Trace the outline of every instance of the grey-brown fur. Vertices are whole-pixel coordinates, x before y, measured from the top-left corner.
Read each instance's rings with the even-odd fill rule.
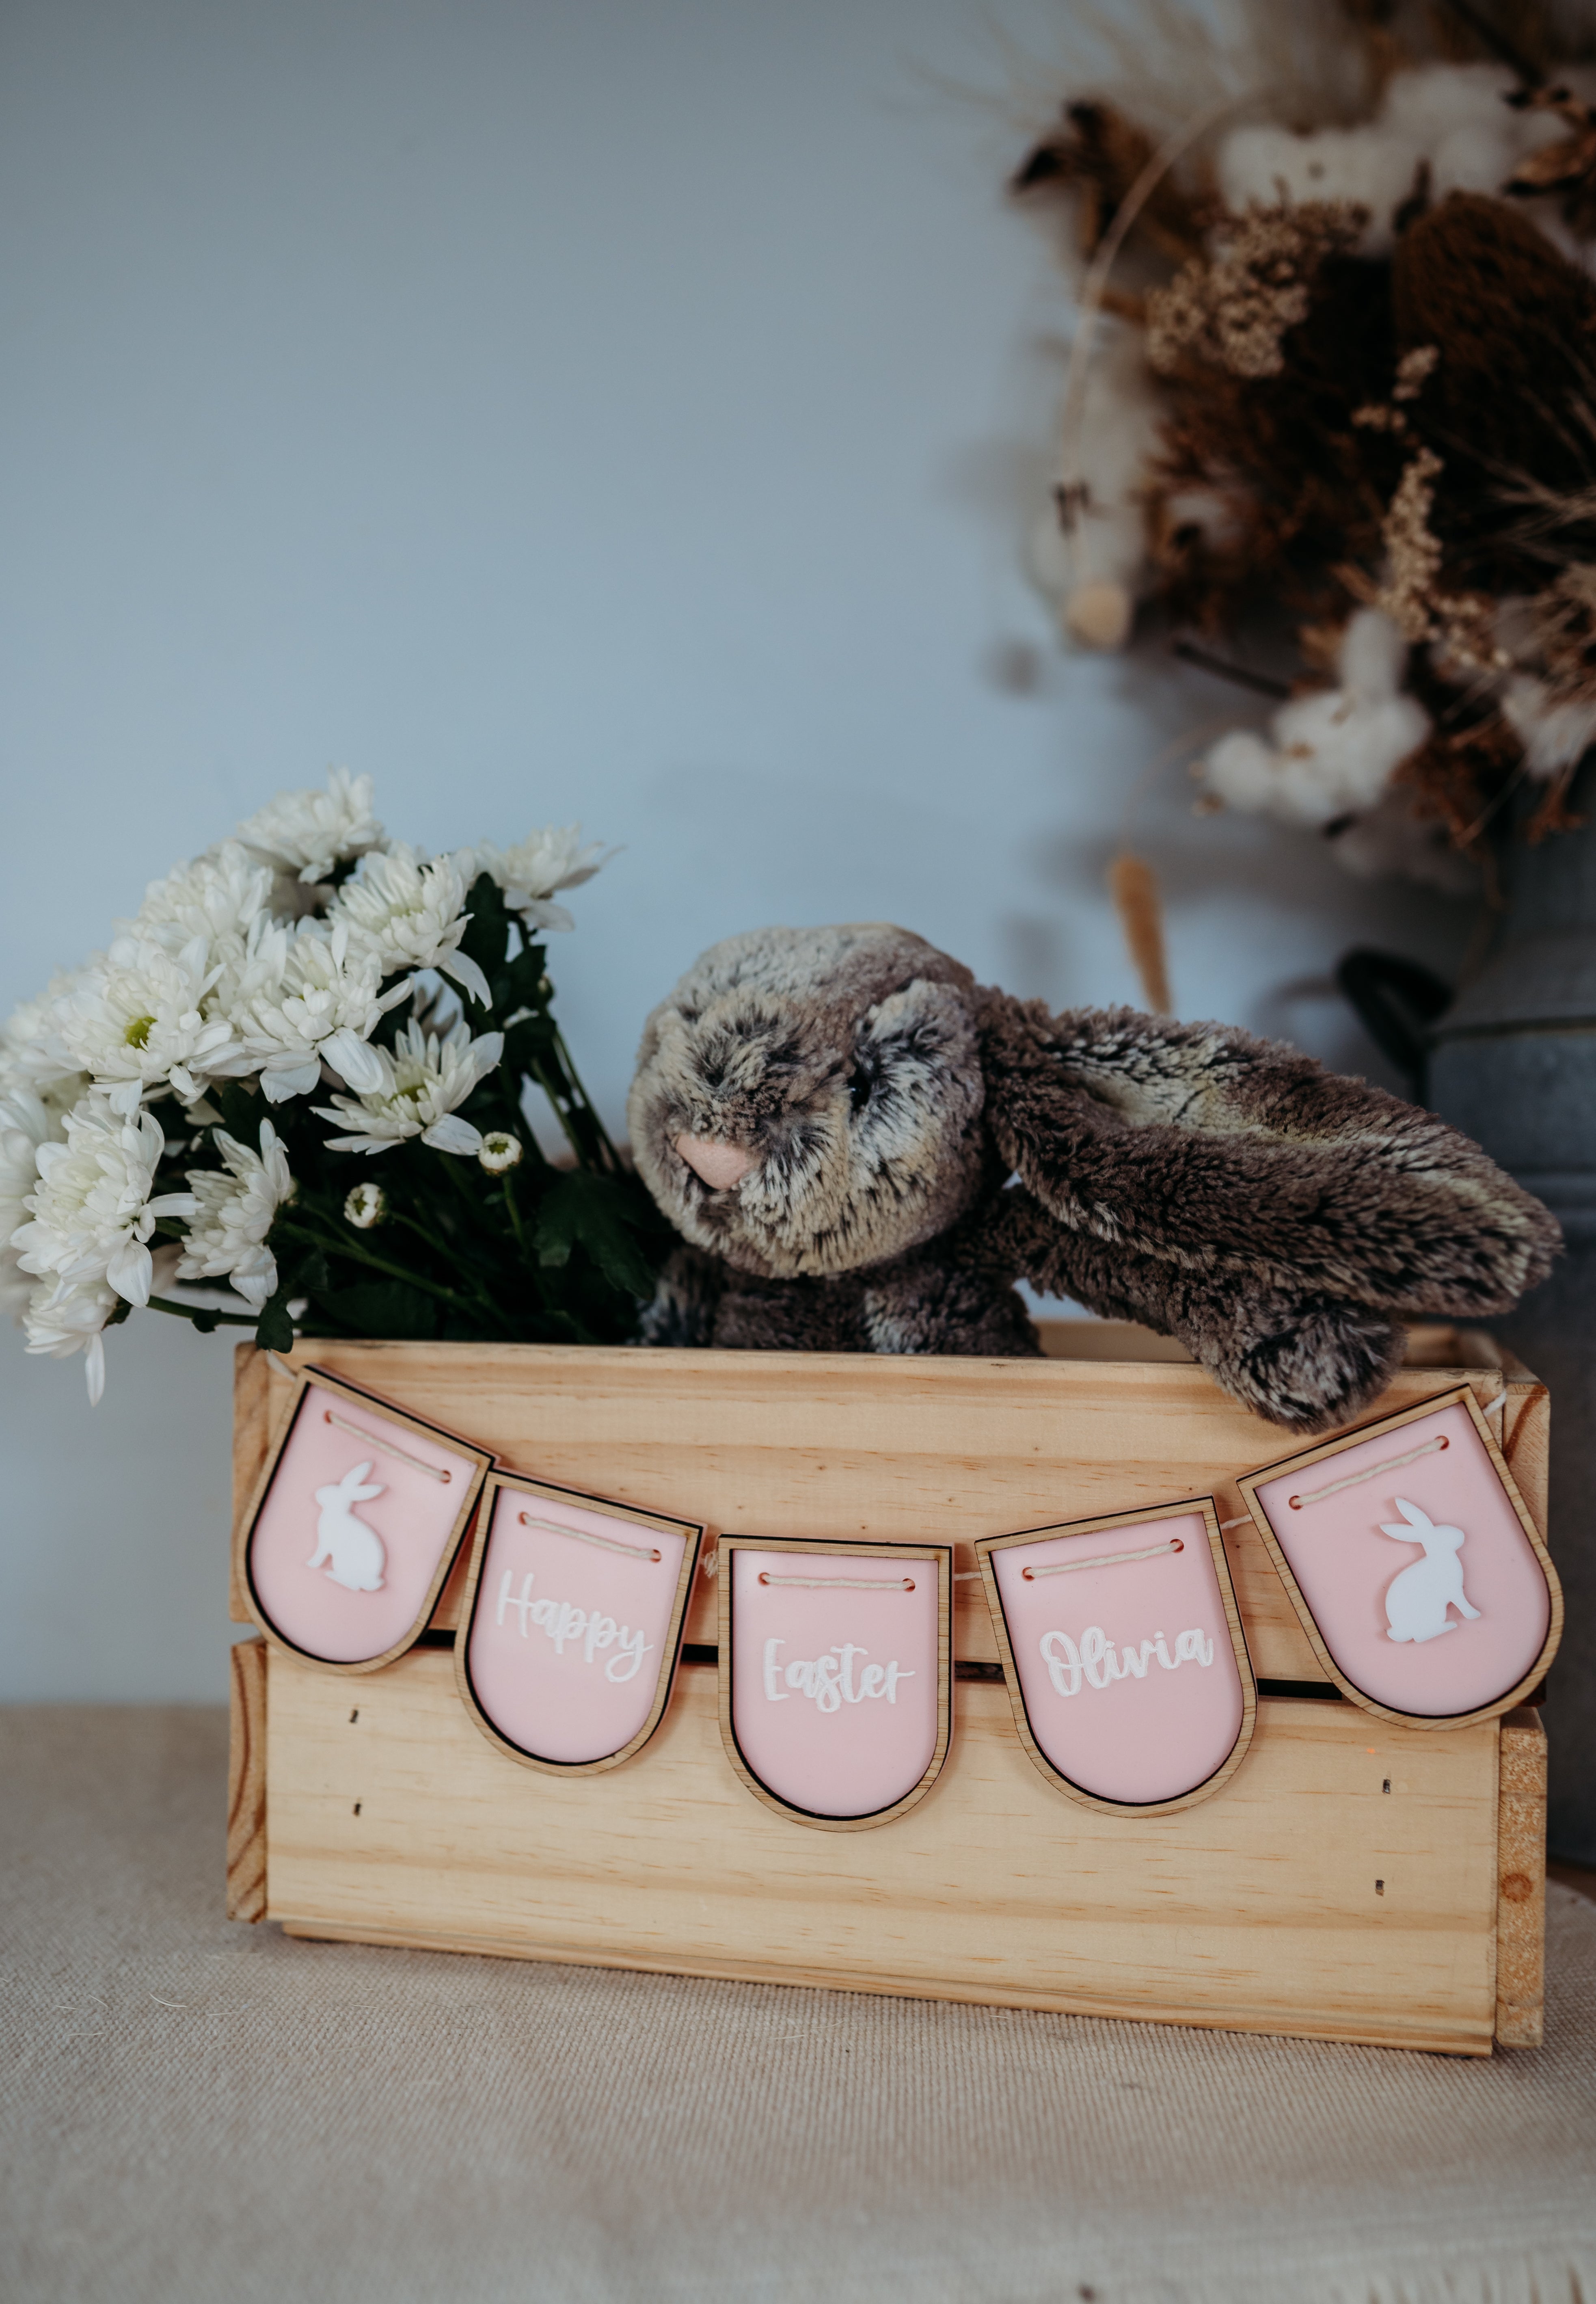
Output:
[[[650,1341],[743,1348],[1008,1354],[1037,1351],[1016,1280],[1176,1335],[1236,1397],[1274,1421],[1306,1433],[1347,1419],[1378,1393],[1400,1355],[1403,1317],[1483,1317],[1505,1310],[1548,1272],[1559,1239],[1550,1213],[1435,1116],[1225,1026],[1177,1024],[1127,1010],[1049,1012],[976,984],[967,969],[905,930],[872,926],[756,932],[705,953],[647,1021],[629,1110],[638,1172],[690,1245],[673,1258],[646,1324]],[[736,1186],[711,1190],[675,1148],[682,1136],[743,1148],[756,1164]]]

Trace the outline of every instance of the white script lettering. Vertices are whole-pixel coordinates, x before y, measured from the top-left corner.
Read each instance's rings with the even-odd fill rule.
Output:
[[[1038,1645],[1054,1690],[1067,1698],[1078,1693],[1083,1682],[1101,1690],[1118,1679],[1145,1678],[1151,1658],[1166,1670],[1175,1670],[1185,1661],[1194,1661],[1204,1668],[1213,1663],[1214,1643],[1197,1627],[1178,1633],[1171,1656],[1162,1631],[1138,1644],[1116,1649],[1100,1626],[1091,1626],[1081,1634],[1078,1645],[1068,1633],[1053,1629],[1042,1636]]]
[[[604,1666],[604,1677],[613,1683],[623,1683],[635,1676],[650,1648],[640,1629],[634,1632],[598,1610],[585,1610],[565,1601],[531,1598],[534,1573],[527,1571],[519,1597],[511,1593],[512,1571],[506,1568],[502,1580],[495,1622],[503,1626],[507,1610],[519,1612],[521,1637],[529,1637],[529,1627],[536,1626],[553,1641],[557,1654],[563,1655],[567,1641],[580,1647],[583,1664],[593,1664],[597,1654],[614,1648]]]
[[[794,1660],[782,1667],[776,1652],[786,1641],[772,1636],[764,1643],[763,1657],[764,1692],[768,1702],[786,1701],[790,1691],[812,1698],[821,1712],[834,1713],[845,1703],[854,1704],[883,1697],[895,1705],[897,1683],[916,1674],[900,1667],[895,1660],[884,1664],[866,1664],[855,1675],[854,1658],[867,1656],[869,1651],[853,1643],[841,1643],[815,1660]]]

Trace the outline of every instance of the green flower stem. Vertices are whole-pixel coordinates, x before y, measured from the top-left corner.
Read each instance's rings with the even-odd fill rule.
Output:
[[[353,1261],[359,1262],[455,1306],[462,1301],[459,1292],[430,1280],[409,1267],[390,1262],[353,1243],[333,1235],[317,1233],[300,1224],[284,1224],[279,1219],[281,1229],[288,1235]]]
[[[593,1165],[611,1173],[621,1173],[621,1162],[597,1112],[588,1097],[558,1024],[553,1025],[553,1042],[563,1078],[565,1091],[574,1113],[592,1139],[587,1148]],[[577,1148],[581,1157],[582,1147]]]
[[[513,1186],[513,1170],[505,1170],[502,1180],[506,1207],[517,1244],[524,1259],[529,1254],[522,1222]]]
[[[255,1314],[240,1315],[200,1306],[184,1306],[154,1295],[147,1300],[147,1309],[152,1309],[190,1321],[198,1318],[222,1325],[238,1325],[254,1329],[258,1324],[258,1316]]]

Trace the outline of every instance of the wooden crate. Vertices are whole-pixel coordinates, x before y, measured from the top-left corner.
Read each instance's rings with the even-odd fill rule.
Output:
[[[1050,1790],[1016,1738],[980,1584],[957,1586],[953,1749],[933,1792],[912,1813],[873,1832],[815,1834],[755,1801],[727,1765],[716,1724],[714,1588],[701,1584],[687,1625],[688,1654],[665,1725],[635,1761],[609,1774],[561,1781],[513,1766],[477,1733],[454,1694],[451,1645],[460,1579],[450,1579],[418,1649],[356,1682],[249,1641],[235,1648],[230,1910],[301,1934],[891,1992],[1472,2053],[1540,2041],[1545,1741],[1534,1712],[1438,1735],[1374,1720],[1335,1694],[1250,1523],[1225,1534],[1261,1698],[1254,1747],[1223,1792],[1191,1809],[1149,1819],[1098,1816]],[[1230,1402],[1173,1346],[1106,1323],[1051,1330],[1043,1362],[317,1342],[296,1353],[494,1447],[512,1469],[744,1533],[955,1540],[959,1571],[974,1569],[974,1537],[1212,1491],[1225,1520],[1243,1517],[1234,1478],[1280,1452],[1283,1437]],[[1469,1382],[1544,1530],[1548,1404],[1544,1388],[1473,1338],[1423,1331],[1377,1412]],[[248,1346],[238,1354],[234,1498],[246,1499],[288,1402],[289,1383]],[[234,1614],[241,1622],[240,1537],[234,1528]]]

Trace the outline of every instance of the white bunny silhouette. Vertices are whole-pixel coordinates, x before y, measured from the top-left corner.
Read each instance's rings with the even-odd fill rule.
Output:
[[[1455,1526],[1433,1524],[1423,1509],[1398,1495],[1395,1500],[1407,1524],[1381,1523],[1382,1532],[1403,1542],[1423,1544],[1425,1556],[1399,1571],[1384,1595],[1389,1639],[1421,1643],[1457,1628],[1447,1611],[1455,1606],[1462,1618],[1474,1620],[1482,1614],[1465,1599],[1459,1550],[1465,1539],[1465,1532]]]
[[[354,1515],[353,1505],[384,1494],[382,1485],[363,1485],[373,1466],[369,1460],[352,1468],[338,1484],[321,1487],[314,1493],[321,1510],[316,1549],[308,1564],[314,1569],[330,1558],[327,1577],[350,1591],[373,1592],[382,1589],[386,1552],[378,1532]]]

